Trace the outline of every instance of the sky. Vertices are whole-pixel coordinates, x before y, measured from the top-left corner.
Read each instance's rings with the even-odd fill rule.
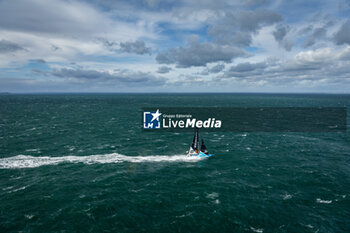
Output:
[[[290,93],[350,93],[350,0],[295,0],[291,1],[249,0],[214,0],[88,0],[84,1],[68,0],[0,0],[0,92],[22,93],[89,92],[267,92]]]

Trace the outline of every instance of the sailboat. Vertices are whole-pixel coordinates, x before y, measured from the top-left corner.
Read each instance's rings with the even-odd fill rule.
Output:
[[[211,153],[210,155],[206,147],[203,139],[201,139],[201,147],[199,151],[199,136],[198,127],[197,129],[196,127],[195,132],[191,146],[188,152],[187,156],[192,157],[192,156],[204,158],[213,156]]]

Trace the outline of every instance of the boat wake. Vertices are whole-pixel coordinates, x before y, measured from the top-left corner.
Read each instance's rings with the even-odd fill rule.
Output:
[[[118,163],[129,162],[133,163],[154,162],[196,162],[202,159],[197,157],[188,157],[185,155],[164,155],[142,156],[128,156],[116,153],[99,155],[81,156],[67,156],[55,157],[43,156],[39,157],[26,155],[19,155],[0,159],[0,169],[8,169],[29,168],[33,168],[48,165],[55,165],[63,163],[74,163],[95,164]]]

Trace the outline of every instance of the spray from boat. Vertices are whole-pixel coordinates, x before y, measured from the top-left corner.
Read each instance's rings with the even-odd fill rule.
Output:
[[[83,156],[75,156],[71,155],[65,156],[42,156],[20,155],[4,158],[0,158],[0,169],[13,169],[34,168],[43,166],[64,164],[75,163],[81,163],[89,165],[98,164],[125,163],[125,162],[134,163],[169,163],[173,162],[178,163],[178,162],[193,163],[198,162],[204,158],[198,157],[188,157],[184,154],[174,155],[158,155],[136,156],[129,156],[121,154],[115,153],[110,154],[102,154]]]

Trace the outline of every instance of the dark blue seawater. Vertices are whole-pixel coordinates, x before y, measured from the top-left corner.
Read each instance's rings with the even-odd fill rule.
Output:
[[[0,95],[0,232],[350,232],[350,142],[349,131],[345,133],[249,133],[219,132],[203,133],[209,151],[215,154],[214,158],[205,160],[187,159],[184,155],[192,140],[192,133],[143,132],[140,128],[141,107],[203,106],[263,107],[350,107],[350,95],[297,95],[251,94],[56,94],[52,95]]]

